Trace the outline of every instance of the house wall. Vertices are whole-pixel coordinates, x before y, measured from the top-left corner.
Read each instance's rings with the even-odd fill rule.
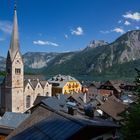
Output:
[[[51,98],[52,94],[52,85],[47,82],[44,88],[43,93],[44,91],[44,96],[50,96]]]
[[[59,93],[60,94],[62,94],[63,89],[61,88],[56,87],[52,87],[52,96],[54,96]]]
[[[0,136],[0,140],[6,140],[6,136],[1,134]]]
[[[81,84],[79,82],[75,81],[69,81],[71,82],[67,82],[63,88],[63,94],[68,94],[72,92],[80,93],[82,88]]]
[[[102,89],[98,89],[98,93],[104,96],[107,96],[108,98],[109,95],[114,93],[113,90]]]

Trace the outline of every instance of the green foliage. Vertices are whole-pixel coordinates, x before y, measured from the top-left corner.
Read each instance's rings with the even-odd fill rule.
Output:
[[[138,87],[139,94],[138,95],[138,99],[135,105],[133,105],[129,112],[129,113],[126,114],[125,119],[125,124],[123,130],[123,140],[140,140],[140,87]],[[137,72],[136,80],[135,80],[138,85],[140,84],[140,71],[137,69],[136,68]]]
[[[0,76],[5,76],[6,74],[6,72],[4,71],[0,71]]]

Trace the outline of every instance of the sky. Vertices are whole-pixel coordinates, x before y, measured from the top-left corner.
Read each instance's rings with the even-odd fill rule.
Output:
[[[126,32],[132,30],[140,29],[140,0],[17,0],[17,9],[19,30],[20,46],[22,54],[29,52],[64,52],[75,51],[80,50],[84,48],[93,40],[104,40],[110,43]],[[13,19],[14,0],[0,0],[0,56],[6,56],[10,43]]]

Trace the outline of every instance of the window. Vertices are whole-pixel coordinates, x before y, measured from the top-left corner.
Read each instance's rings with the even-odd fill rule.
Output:
[[[29,95],[27,96],[26,97],[26,108],[29,108],[31,104],[31,96]]]
[[[47,97],[49,94],[49,92],[47,92],[46,95]]]
[[[17,68],[15,70],[15,74],[20,74],[21,73],[21,69]]]

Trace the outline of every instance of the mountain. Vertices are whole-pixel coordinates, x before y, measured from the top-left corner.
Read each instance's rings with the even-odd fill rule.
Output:
[[[54,59],[58,54],[59,56],[59,53],[52,53],[38,52],[27,52],[29,53],[25,53],[23,56],[24,61],[25,65],[25,67],[27,67],[33,69],[40,69],[48,66],[48,63]]]
[[[98,76],[105,77],[103,76],[112,77],[131,77],[129,76],[134,77],[135,72],[134,67],[140,68],[139,63],[140,65],[140,30],[133,30],[135,31],[130,31],[121,36],[113,42],[111,43],[110,44],[102,40],[96,41],[95,40],[90,42],[84,50],[75,52],[61,53],[57,53],[33,52],[29,52],[23,55],[24,60],[25,64],[25,71],[28,72],[34,72],[43,74],[52,75],[60,73],[62,74],[81,75],[89,75],[97,77]],[[3,67],[4,63],[5,62],[1,62],[0,67],[0,68]],[[5,61],[4,59],[5,58],[1,59],[0,60]]]
[[[108,45],[109,43],[103,40],[94,40],[90,42],[84,50],[87,50],[98,47],[105,45]]]
[[[122,74],[122,71],[120,74],[121,69],[119,69],[119,65],[123,70],[127,71],[125,76],[129,76],[129,71],[133,71],[133,75],[135,73],[134,69],[134,65],[135,67],[139,67],[138,62],[140,58],[140,30],[134,30],[136,31],[131,31],[126,33],[110,44],[107,43],[97,47],[91,47],[87,49],[87,48],[82,51],[76,53],[70,54],[71,53],[65,54],[61,54],[55,57],[48,66],[48,68],[45,68],[43,72],[45,73],[52,74],[61,73],[68,74],[83,75],[87,74],[88,75],[93,75],[95,76],[109,73],[113,75],[117,73],[116,77]],[[65,61],[62,61],[63,59],[67,57],[67,55],[69,59]],[[127,67],[127,70],[125,69],[126,65],[127,64],[131,67]],[[114,71],[111,72],[110,70],[115,68],[116,72]],[[135,65],[132,64],[136,63],[135,64]]]

